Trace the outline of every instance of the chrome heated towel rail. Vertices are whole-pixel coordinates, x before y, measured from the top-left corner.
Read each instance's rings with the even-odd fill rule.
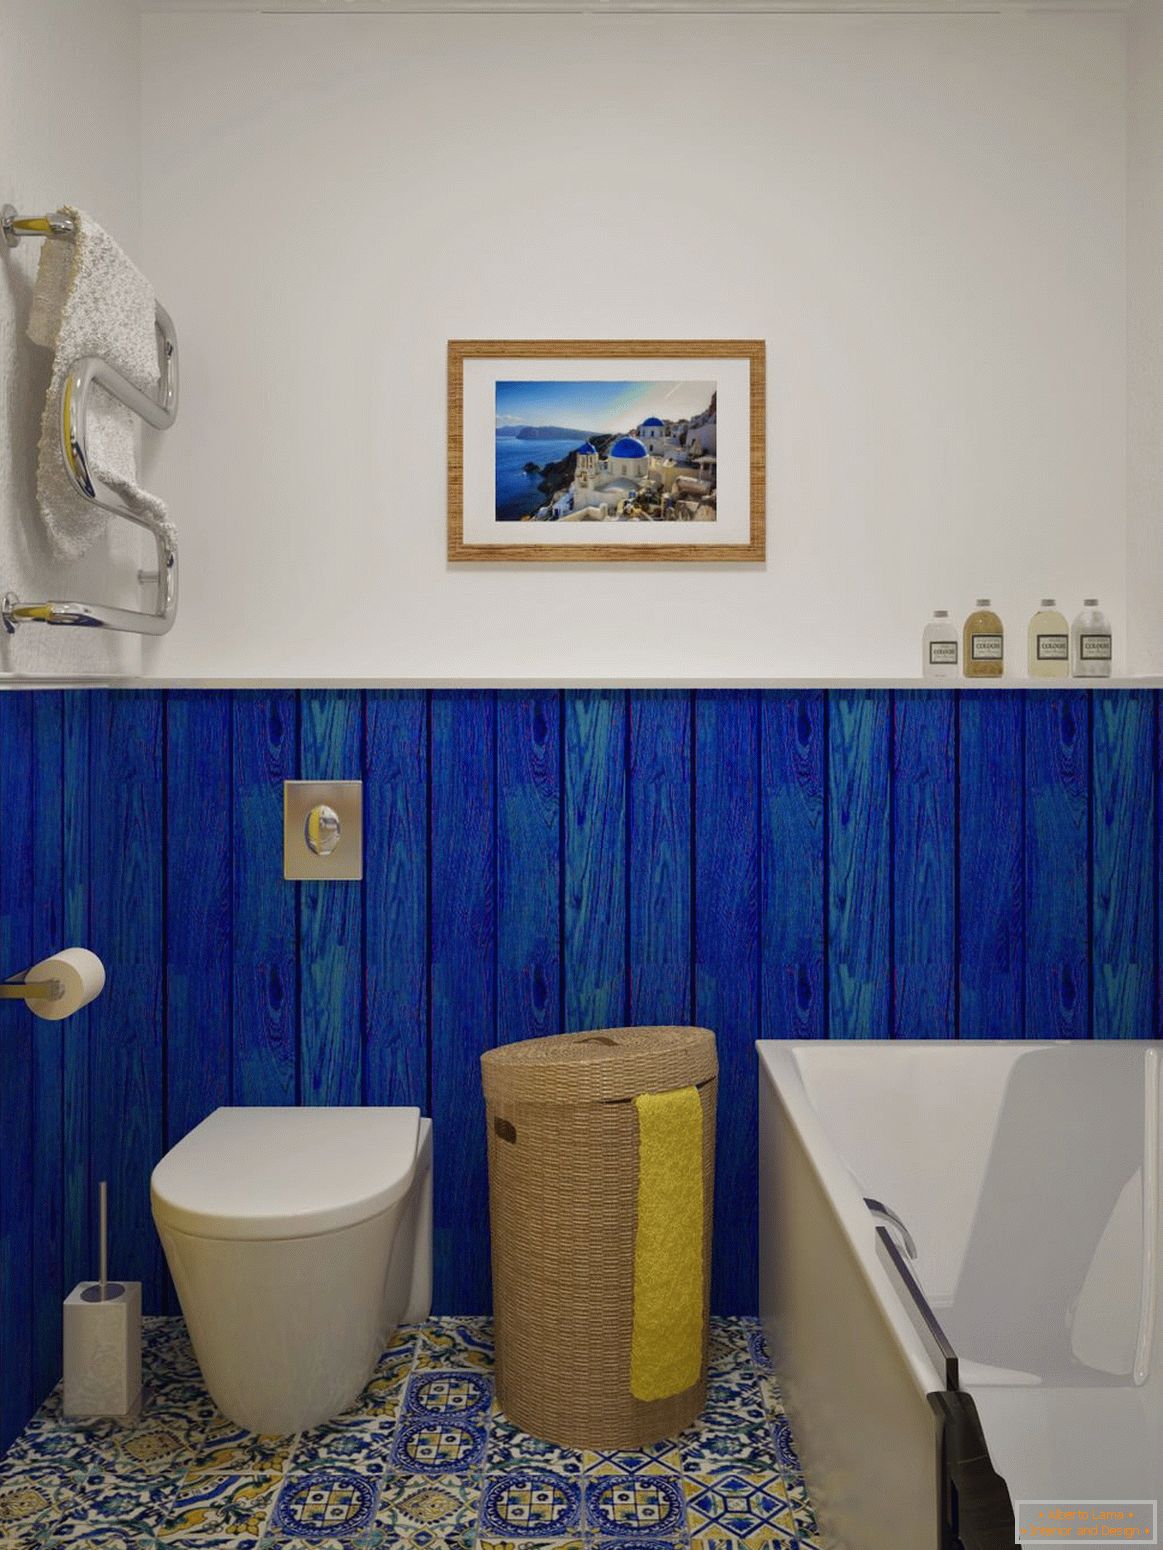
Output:
[[[97,628],[153,635],[168,633],[176,616],[178,596],[178,551],[170,533],[144,514],[132,510],[90,469],[86,433],[89,393],[96,384],[152,426],[163,430],[175,422],[178,400],[178,356],[176,332],[168,312],[158,302],[156,309],[160,385],[156,398],[142,392],[104,359],[92,356],[79,359],[70,366],[61,395],[61,447],[66,473],[77,492],[98,509],[148,530],[157,547],[156,571],[139,571],[138,582],[156,584],[156,603],[151,612],[73,601],[22,602],[11,592],[0,602],[0,618],[8,634],[24,623]],[[16,247],[25,235],[70,241],[75,234],[72,216],[63,210],[41,217],[21,218],[10,204],[0,209],[0,230],[8,247]]]

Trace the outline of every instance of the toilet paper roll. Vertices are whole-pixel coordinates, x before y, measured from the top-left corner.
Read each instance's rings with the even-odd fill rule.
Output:
[[[32,999],[26,1004],[37,1017],[49,1020],[59,1020],[71,1015],[95,999],[104,988],[106,975],[103,963],[96,954],[85,948],[70,947],[36,964],[25,976],[25,983],[57,979],[63,987],[63,995],[56,999]]]

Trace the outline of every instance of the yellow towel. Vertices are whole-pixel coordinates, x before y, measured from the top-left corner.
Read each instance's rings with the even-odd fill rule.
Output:
[[[631,1368],[631,1393],[639,1400],[656,1400],[679,1394],[698,1382],[704,1342],[704,1273],[703,1126],[701,1101],[695,1086],[659,1094],[642,1094],[634,1099],[640,1136]]]

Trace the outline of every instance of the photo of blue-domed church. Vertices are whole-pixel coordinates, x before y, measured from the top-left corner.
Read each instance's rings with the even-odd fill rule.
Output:
[[[496,382],[496,521],[501,522],[716,522],[716,383],[712,381],[637,381],[622,382],[574,381]]]

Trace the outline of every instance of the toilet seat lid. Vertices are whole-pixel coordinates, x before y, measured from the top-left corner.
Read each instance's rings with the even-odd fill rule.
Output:
[[[151,1197],[155,1216],[169,1227],[201,1237],[243,1240],[284,1239],[312,1236],[356,1224],[380,1213],[407,1194],[415,1172],[420,1132],[419,1108],[385,1107],[223,1107],[214,1111],[163,1157],[152,1172]]]

